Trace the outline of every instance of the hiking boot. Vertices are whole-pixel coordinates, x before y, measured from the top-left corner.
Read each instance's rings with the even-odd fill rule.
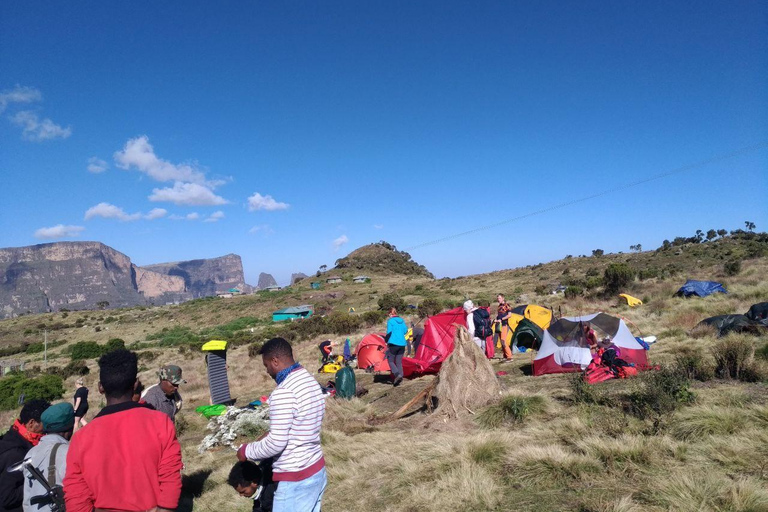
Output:
[[[393,382],[393,387],[396,387],[400,385],[403,379],[403,377],[399,376],[395,378]]]

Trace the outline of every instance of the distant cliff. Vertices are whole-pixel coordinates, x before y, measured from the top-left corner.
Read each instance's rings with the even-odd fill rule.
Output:
[[[308,277],[307,275],[301,272],[297,272],[299,273],[295,273],[291,274],[291,278],[290,283],[292,285],[299,281],[300,281]]]
[[[98,307],[126,307],[140,304],[174,302],[190,298],[183,279],[158,274],[138,267],[132,263],[129,257],[99,242],[58,242],[24,247],[0,249],[0,317],[11,317],[19,314],[48,312],[63,309],[90,309]]]
[[[196,297],[212,296],[219,292],[224,292],[234,287],[245,293],[252,292],[252,287],[245,283],[241,257],[232,253],[222,257],[156,264],[141,267],[142,269],[170,276],[179,277],[183,279],[187,291]]]
[[[258,283],[257,287],[260,289],[264,289],[273,286],[277,286],[277,282],[272,275],[263,272],[259,274]]]

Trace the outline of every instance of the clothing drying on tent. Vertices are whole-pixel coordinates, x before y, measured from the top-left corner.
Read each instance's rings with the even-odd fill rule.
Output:
[[[646,351],[638,342],[622,319],[603,313],[596,313],[590,315],[575,317],[564,317],[552,323],[548,329],[544,331],[542,341],[537,355],[533,363],[533,374],[537,376],[552,373],[559,373],[580,371],[586,368],[593,359],[587,342],[583,334],[583,324],[588,321],[599,338],[610,337],[612,345],[618,347],[621,352],[621,358],[639,368],[647,367]]]
[[[714,327],[718,333],[719,338],[731,332],[760,334],[762,325],[758,322],[755,322],[745,315],[719,315],[702,320],[696,327],[705,326]]]
[[[688,280],[676,293],[676,295],[686,297],[694,296],[705,297],[716,292],[727,293],[727,290],[719,283],[712,281],[704,281]]]
[[[409,377],[430,374],[436,374],[439,370],[442,363],[454,349],[454,338],[457,324],[466,327],[466,312],[460,307],[436,315],[427,319],[424,325],[424,334],[414,357],[405,357],[402,361],[404,377]]]
[[[389,363],[386,358],[387,349],[387,345],[382,334],[367,334],[356,347],[357,368],[377,372],[386,372],[390,371]]]
[[[542,306],[526,304],[515,307],[512,312],[530,320],[542,329],[547,329],[554,318],[551,310]],[[516,325],[512,326],[510,321],[510,325],[514,331]]]
[[[519,323],[512,337],[512,346],[518,348],[518,350],[524,351],[529,349],[536,350],[540,349],[544,331],[536,324],[524,317]]]
[[[636,298],[630,295],[623,293],[618,296],[626,300],[627,304],[631,307],[635,307],[643,304],[642,300]]]
[[[227,342],[220,340],[211,340],[203,345],[202,349],[206,354],[207,373],[209,384],[211,400],[211,405],[216,405],[220,404],[231,405],[236,401],[231,398],[228,380],[226,359],[227,353]]]
[[[764,325],[768,325],[768,302],[763,302],[752,305],[746,315],[749,319],[753,321],[762,323]]]

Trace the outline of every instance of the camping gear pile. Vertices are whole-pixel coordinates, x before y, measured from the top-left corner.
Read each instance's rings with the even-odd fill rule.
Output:
[[[252,439],[254,431],[262,430],[266,432],[269,428],[269,407],[260,407],[256,409],[233,407],[229,406],[225,413],[210,419],[207,428],[210,432],[201,442],[198,448],[199,454],[218,446],[229,446],[236,450],[234,442],[240,435],[247,435]]]
[[[629,363],[620,357],[621,349],[614,346],[601,349],[594,355],[592,360],[584,372],[583,377],[585,381],[591,384],[617,378],[625,378],[635,376],[638,370],[632,363]]]
[[[731,332],[740,333],[747,333],[759,335],[765,332],[768,327],[768,302],[764,302],[752,305],[746,314],[719,315],[707,318],[700,322],[694,327],[694,331],[703,328],[713,328],[717,331],[717,336],[721,337]]]
[[[544,332],[540,347],[533,364],[533,374],[537,376],[552,373],[577,372],[586,369],[592,361],[592,355],[582,331],[584,323],[588,322],[598,335],[610,338],[612,344],[620,349],[622,359],[640,369],[647,367],[646,349],[633,336],[623,319],[600,312],[594,314],[576,317],[564,317],[552,323]]]

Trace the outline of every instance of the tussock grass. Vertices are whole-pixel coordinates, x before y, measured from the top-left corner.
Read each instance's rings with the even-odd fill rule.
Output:
[[[539,413],[545,410],[546,404],[545,398],[540,395],[525,396],[519,395],[506,395],[496,404],[489,406],[477,416],[477,423],[486,428],[497,428],[506,423],[514,423],[524,421],[528,416]]]
[[[735,434],[746,428],[752,416],[743,410],[707,406],[692,408],[682,411],[675,419],[671,431],[676,438],[686,440],[693,440],[713,435],[728,436]]]
[[[680,473],[658,481],[658,487],[642,494],[651,503],[664,507],[669,510],[685,512],[718,511],[758,512],[768,510],[768,493],[763,482],[753,478],[742,478],[731,480],[708,473]]]
[[[508,468],[517,478],[533,484],[546,484],[547,486],[571,484],[575,481],[589,481],[604,470],[603,466],[597,458],[569,451],[568,449],[557,445],[549,446],[533,446],[518,454],[514,458],[510,457],[507,462]]]

